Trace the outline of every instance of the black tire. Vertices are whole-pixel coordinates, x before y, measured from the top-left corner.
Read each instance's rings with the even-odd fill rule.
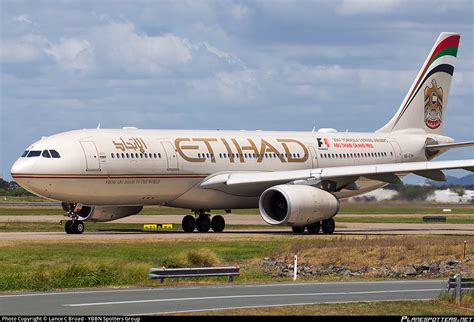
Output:
[[[189,233],[194,231],[196,227],[196,221],[194,217],[190,215],[188,215],[184,217],[182,221],[182,227],[183,231]]]
[[[65,224],[64,229],[65,227],[65,232],[68,234],[74,234],[73,229],[72,231],[72,226],[73,222],[70,220],[68,220]]]
[[[308,233],[312,234],[316,234],[319,233],[321,226],[320,222],[316,222],[307,226]]]
[[[207,232],[210,230],[211,226],[211,221],[208,215],[200,215],[196,220],[196,227],[199,232]]]
[[[222,216],[218,215],[213,217],[212,218],[211,223],[211,227],[214,232],[219,233],[223,231],[225,227],[225,220]]]
[[[85,230],[85,226],[83,222],[81,221],[75,221],[72,225],[72,229],[75,235],[76,234],[82,234],[84,231]]]
[[[335,223],[334,219],[331,218],[323,221],[322,222],[322,229],[325,234],[332,234],[335,230]]]
[[[296,234],[300,234],[304,233],[305,229],[305,226],[292,226],[292,231]]]

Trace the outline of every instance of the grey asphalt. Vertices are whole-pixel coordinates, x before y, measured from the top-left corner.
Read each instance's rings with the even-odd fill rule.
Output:
[[[426,300],[438,297],[446,286],[446,281],[440,280],[425,280],[423,281],[393,281],[359,282],[301,283],[287,283],[252,285],[233,285],[174,287],[166,287],[127,289],[108,289],[80,290],[44,293],[0,294],[0,315],[132,315],[181,313],[240,308],[270,307],[275,306],[368,301],[415,300]]]

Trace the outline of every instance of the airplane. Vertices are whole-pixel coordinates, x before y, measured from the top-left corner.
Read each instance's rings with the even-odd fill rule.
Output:
[[[397,112],[385,125],[373,133],[340,133],[330,127],[310,132],[270,131],[176,130],[145,130],[129,127],[118,129],[89,129],[70,131],[43,138],[29,146],[11,168],[11,174],[15,181],[27,190],[41,197],[59,201],[69,219],[64,226],[67,234],[81,234],[85,231],[84,221],[105,222],[137,214],[148,204],[191,209],[190,214],[183,216],[182,229],[186,232],[223,232],[226,220],[220,215],[211,216],[211,210],[223,210],[258,208],[264,221],[270,225],[291,226],[294,233],[330,234],[335,231],[334,216],[338,214],[341,199],[365,193],[392,183],[401,183],[400,178],[410,173],[437,181],[447,180],[442,170],[451,169],[463,169],[474,172],[474,159],[445,161],[431,161],[449,149],[473,146],[474,141],[458,142],[449,137],[442,135],[450,88],[460,37],[459,33],[442,32],[439,36]]]

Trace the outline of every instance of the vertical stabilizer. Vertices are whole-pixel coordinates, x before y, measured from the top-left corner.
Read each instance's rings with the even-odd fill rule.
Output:
[[[422,129],[428,133],[438,134],[442,133],[447,106],[449,93],[454,69],[457,52],[460,38],[460,34],[456,33],[442,32],[438,38],[399,109],[391,120],[376,132],[390,132],[408,129]]]

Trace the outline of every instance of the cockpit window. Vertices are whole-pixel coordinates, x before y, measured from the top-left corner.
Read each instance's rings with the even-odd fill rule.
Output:
[[[26,157],[29,152],[29,150],[26,150],[21,156],[22,158]]]
[[[44,150],[42,153],[42,157],[49,158],[51,158],[50,153],[49,154],[48,150]]]
[[[35,151],[31,150],[31,152],[30,150],[27,156],[28,158],[33,157],[39,157],[41,155],[42,151]]]
[[[49,150],[50,154],[51,154],[52,158],[60,158],[60,154],[55,150]]]

